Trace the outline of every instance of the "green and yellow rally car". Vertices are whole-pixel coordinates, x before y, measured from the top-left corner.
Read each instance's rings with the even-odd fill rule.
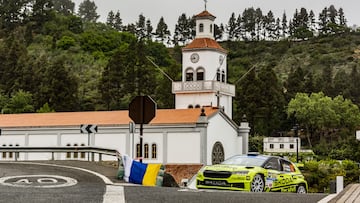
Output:
[[[306,193],[308,190],[308,185],[302,174],[296,165],[288,160],[280,157],[254,154],[247,155],[236,155],[226,160],[220,164],[203,167],[198,173],[196,177],[196,185],[198,189],[222,189],[257,192],[287,192]]]

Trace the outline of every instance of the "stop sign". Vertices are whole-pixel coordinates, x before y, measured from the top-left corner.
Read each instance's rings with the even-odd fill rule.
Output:
[[[136,96],[131,102],[129,105],[129,117],[137,124],[147,124],[155,117],[156,111],[156,104],[152,99],[151,97],[147,96]]]

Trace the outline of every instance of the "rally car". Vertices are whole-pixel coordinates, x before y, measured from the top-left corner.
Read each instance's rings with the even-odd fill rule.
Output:
[[[222,189],[257,192],[286,192],[307,193],[308,189],[308,185],[301,172],[297,166],[290,161],[280,157],[254,154],[247,155],[236,155],[226,160],[220,164],[203,167],[198,173],[196,177],[196,185],[198,189]]]

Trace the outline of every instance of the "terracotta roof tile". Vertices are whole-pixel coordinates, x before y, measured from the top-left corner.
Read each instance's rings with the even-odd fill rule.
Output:
[[[204,10],[204,11],[200,13],[195,16],[197,18],[208,17],[214,18],[213,19],[217,18],[206,10]]]
[[[214,39],[206,38],[196,38],[189,44],[183,48],[183,51],[195,49],[216,49],[222,52],[227,53],[227,51],[218,44]]]
[[[131,120],[128,115],[128,110],[124,110],[122,111],[105,111],[83,112],[68,112],[46,113],[36,113],[14,114],[0,114],[0,119],[1,127],[37,127],[70,126],[74,126],[84,124],[109,125],[127,125]],[[156,113],[156,117],[152,120],[150,124],[173,124],[196,123],[201,113],[200,109],[158,109]],[[205,115],[210,116],[217,112],[218,108],[207,107],[205,110]]]

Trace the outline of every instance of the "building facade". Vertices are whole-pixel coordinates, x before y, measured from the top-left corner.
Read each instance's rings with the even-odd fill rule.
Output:
[[[122,154],[127,154],[133,158],[142,157],[144,162],[149,163],[178,164],[215,164],[236,154],[243,154],[248,152],[248,136],[250,129],[247,122],[243,122],[238,125],[232,119],[232,99],[235,95],[235,86],[227,83],[227,52],[214,39],[214,16],[206,10],[195,16],[197,33],[196,38],[189,44],[183,48],[182,81],[173,82],[172,90],[175,95],[175,109],[157,109],[155,118],[148,124],[144,124],[143,139],[143,155],[140,154],[140,143],[139,126],[132,130],[128,111],[71,112],[63,113],[44,113],[0,115],[0,127],[2,131],[0,138],[0,147],[13,147],[20,146],[43,147],[88,146],[116,149]],[[14,160],[16,155],[18,160],[47,160],[52,158],[52,154],[26,153],[17,154],[10,152],[5,152],[0,156],[0,160]],[[55,159],[71,159],[88,160],[87,153],[68,152],[55,154]],[[80,126],[89,124],[98,126],[98,133],[81,133]],[[102,160],[113,159],[115,157],[106,156]]]

